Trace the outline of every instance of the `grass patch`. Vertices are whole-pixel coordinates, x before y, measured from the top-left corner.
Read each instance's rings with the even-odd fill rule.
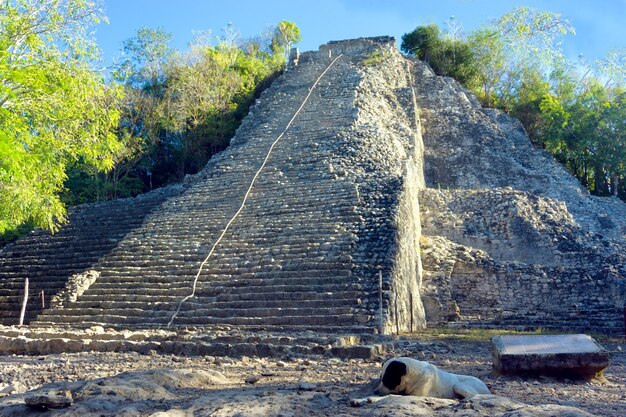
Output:
[[[571,333],[578,333],[576,332],[569,332],[541,329],[522,331],[507,329],[485,329],[481,328],[473,329],[462,329],[443,327],[437,328],[430,328],[411,333],[401,335],[407,338],[415,338],[426,337],[430,339],[448,339],[452,338],[461,340],[472,341],[489,341],[492,337],[506,335],[545,335]]]
[[[369,67],[376,66],[382,64],[386,60],[389,55],[388,51],[380,49],[376,49],[360,62],[360,66],[361,65],[365,67]]]
[[[507,335],[546,335],[569,334],[579,334],[583,332],[577,331],[573,331],[538,328],[534,330],[522,331],[518,330],[490,328],[463,329],[444,327],[437,327],[435,328],[430,328],[411,333],[402,334],[401,337],[408,339],[422,339],[435,340],[454,339],[468,341],[485,342],[490,341],[491,337]],[[615,336],[592,332],[584,332],[600,343],[624,343],[623,337]]]

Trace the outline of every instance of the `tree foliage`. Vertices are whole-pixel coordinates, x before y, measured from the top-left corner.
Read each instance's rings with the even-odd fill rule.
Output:
[[[13,229],[26,222],[52,230],[65,219],[65,207],[59,197],[67,177],[66,168],[74,162],[98,170],[111,169],[122,146],[114,132],[120,116],[116,106],[121,94],[117,88],[106,85],[101,77],[89,64],[97,55],[97,49],[88,35],[89,28],[103,18],[97,2],[84,0],[8,0],[0,10],[0,233]]]
[[[113,69],[113,78],[122,84],[137,89],[142,89],[149,90],[154,87],[163,84],[165,80],[165,65],[170,58],[173,52],[169,45],[172,37],[171,33],[167,32],[160,28],[141,27],[135,36],[123,42],[122,55],[121,59],[116,63]]]
[[[276,27],[271,42],[271,48],[274,53],[282,53],[286,62],[288,60],[290,51],[293,44],[300,42],[301,38],[300,30],[294,22],[283,20]]]
[[[405,34],[402,38],[401,49],[405,52],[418,58],[430,64],[436,74],[444,76],[450,76],[455,78],[464,83],[468,81],[472,76],[473,69],[470,65],[472,57],[468,43],[450,36],[443,36],[437,25],[432,24],[427,26],[419,26],[412,32]]]
[[[575,30],[570,21],[559,14],[525,7],[519,7],[499,18],[496,26],[509,53],[509,59],[529,61],[533,63],[539,62],[548,66],[564,59],[561,46],[564,35],[575,34]]]
[[[568,63],[562,52],[562,37],[576,32],[570,22],[558,14],[520,7],[505,15],[493,24],[482,27],[472,33],[465,39],[460,39],[455,29],[455,36],[446,36],[434,25],[422,26],[403,36],[402,50],[430,63],[437,74],[453,76],[475,94],[484,106],[500,108],[520,119],[533,142],[549,151],[567,167],[592,192],[599,195],[618,195],[626,200],[626,54],[622,51],[614,51],[593,66],[583,63]],[[459,61],[449,59],[450,38],[469,47],[469,56]],[[452,25],[460,27],[455,20]]]
[[[250,40],[240,40],[238,30],[231,24],[226,26],[219,37],[213,36],[211,31],[198,32],[186,51],[175,51],[169,45],[172,35],[160,29],[141,27],[134,36],[124,42],[121,56],[114,66],[112,73],[114,80],[122,86],[124,94],[119,107],[120,121],[117,131],[118,139],[124,144],[123,151],[117,155],[113,169],[105,173],[94,171],[85,175],[85,169],[72,169],[65,198],[73,203],[129,196],[172,182],[181,180],[185,175],[198,172],[213,154],[224,149],[256,96],[282,68],[285,62],[283,47],[299,39],[299,30],[290,22],[281,22],[282,29],[274,28]]]
[[[94,69],[99,50],[90,35],[91,28],[105,19],[98,0],[3,0],[0,9],[0,242],[35,225],[54,231],[65,219],[66,205],[133,195],[182,178],[201,169],[211,156],[225,147],[255,97],[283,68],[289,47],[300,40],[299,28],[288,20],[251,40],[240,40],[237,29],[229,23],[220,38],[211,37],[210,32],[199,33],[186,52],[174,51],[169,45],[172,35],[158,28],[140,28],[135,36],[124,42],[121,55],[112,68],[108,82]]]

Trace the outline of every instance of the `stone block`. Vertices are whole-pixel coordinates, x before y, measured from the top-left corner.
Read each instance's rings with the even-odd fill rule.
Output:
[[[589,379],[601,375],[602,371],[609,365],[609,353],[592,338],[583,334],[573,334],[569,335],[534,335],[512,336],[500,336],[492,338],[493,362],[494,371],[498,374],[536,375],[540,374],[561,377]]]
[[[387,345],[376,344],[371,345],[366,345],[344,346],[333,347],[331,350],[332,357],[333,356],[341,358],[354,359],[372,359],[379,355],[385,353],[387,349]]]
[[[25,404],[29,407],[42,410],[58,409],[70,407],[73,403],[72,393],[67,389],[62,389],[60,390],[53,390],[34,392],[24,398]]]

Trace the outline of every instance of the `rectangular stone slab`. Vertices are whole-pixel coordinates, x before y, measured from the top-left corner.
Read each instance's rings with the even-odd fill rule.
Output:
[[[571,335],[533,335],[511,336],[499,336],[492,338],[493,367],[496,374],[543,374],[555,376],[581,378],[589,379],[599,375],[609,364],[609,353],[589,336],[582,334],[575,334]]]

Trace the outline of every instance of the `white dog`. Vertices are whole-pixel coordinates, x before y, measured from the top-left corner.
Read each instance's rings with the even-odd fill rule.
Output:
[[[466,398],[481,394],[491,394],[488,388],[480,379],[470,376],[453,374],[439,369],[430,363],[405,357],[401,357],[388,360],[384,363],[379,384],[374,394],[379,395],[398,394],[403,395],[424,396],[451,399]],[[371,397],[352,401],[352,405],[357,406],[378,401],[385,397]]]

